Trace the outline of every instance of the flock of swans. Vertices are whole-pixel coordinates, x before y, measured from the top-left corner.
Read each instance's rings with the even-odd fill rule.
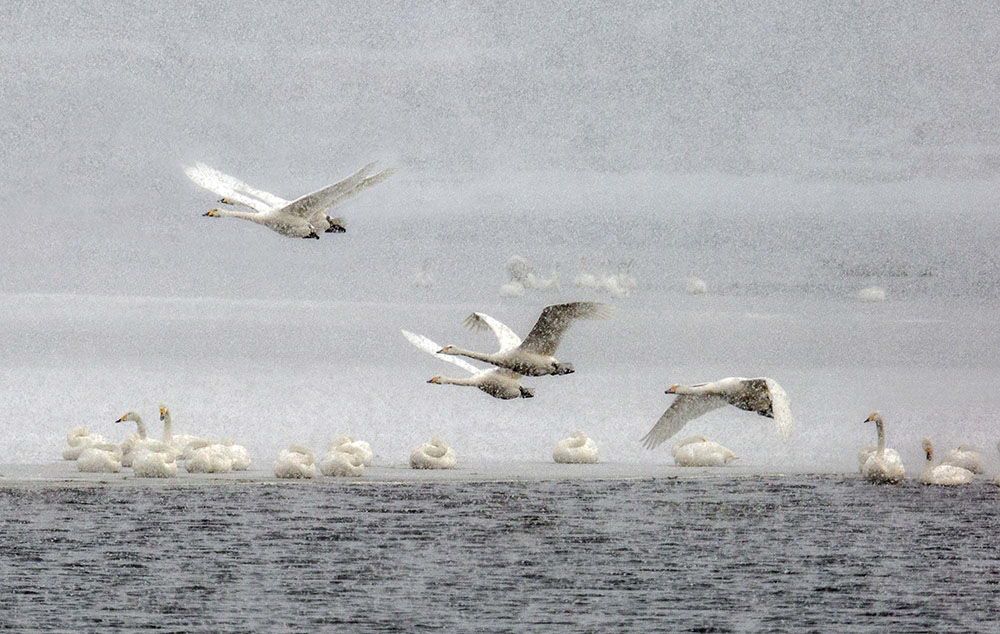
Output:
[[[482,352],[451,345],[440,346],[427,337],[404,329],[402,335],[417,348],[468,373],[460,377],[433,376],[427,383],[474,387],[492,397],[504,400],[535,397],[535,388],[521,385],[522,377],[562,376],[576,372],[573,364],[560,361],[554,356],[566,331],[577,319],[607,319],[613,309],[599,302],[572,302],[546,306],[523,341],[510,327],[483,312],[473,312],[463,322],[472,331],[491,331],[499,348],[494,352]],[[62,458],[76,461],[79,471],[117,473],[128,467],[139,477],[176,477],[181,462],[188,473],[219,473],[248,470],[252,462],[246,448],[227,439],[213,440],[174,432],[170,409],[164,403],[158,408],[164,432],[161,439],[150,438],[140,415],[131,410],[115,422],[135,422],[137,431],[118,444],[79,426],[69,432]],[[319,234],[346,232],[344,219],[327,215],[331,208],[392,175],[392,168],[376,171],[373,163],[365,166],[341,181],[290,201],[259,189],[201,163],[184,169],[190,180],[220,196],[225,208],[214,208],[203,215],[210,217],[235,217],[258,223],[284,236],[319,239]],[[675,384],[665,391],[676,398],[640,442],[650,451],[674,436],[691,420],[727,405],[774,420],[777,433],[786,440],[794,427],[788,395],[776,381],[767,377],[728,377],[713,382],[688,385]],[[331,443],[317,466],[315,452],[302,445],[292,445],[280,453],[272,468],[278,478],[313,478],[317,475],[357,477],[373,462],[374,454],[369,444],[344,435]],[[969,483],[982,469],[979,454],[965,445],[948,453],[940,465],[934,465],[932,441],[924,439],[926,462],[919,480],[926,484],[951,485]],[[878,442],[859,452],[859,468],[863,477],[873,483],[900,483],[906,474],[898,452],[886,447],[884,420],[876,411],[865,422],[875,422]],[[738,459],[733,451],[700,435],[677,441],[671,452],[677,466],[725,466]],[[615,297],[626,297],[638,284],[630,272],[634,261],[622,262],[615,273],[608,273],[609,261],[603,261],[601,274],[583,271],[573,280],[577,288],[601,291]],[[516,256],[506,264],[510,281],[501,288],[501,295],[522,295],[526,289],[543,290],[559,287],[558,268],[547,279],[536,275],[528,261]],[[597,445],[579,430],[556,444],[552,456],[556,463],[589,464],[599,462]],[[436,438],[412,450],[409,465],[416,469],[451,469],[458,464],[454,449]],[[433,284],[430,259],[413,283],[422,288]],[[858,294],[865,301],[883,301],[885,290],[873,287]],[[705,294],[707,285],[699,278],[688,278],[687,293]],[[465,359],[485,363],[479,368]]]

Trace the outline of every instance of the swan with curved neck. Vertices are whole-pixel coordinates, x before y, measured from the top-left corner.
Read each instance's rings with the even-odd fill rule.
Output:
[[[934,455],[932,443],[929,438],[924,438],[923,445],[926,458],[925,465],[920,477],[921,483],[929,485],[960,485],[970,483],[974,478],[974,474],[966,469],[949,465],[934,465]]]
[[[168,406],[164,403],[160,403],[159,408],[160,419],[164,424],[163,441],[177,449],[179,453],[183,454],[186,448],[192,443],[207,441],[200,437],[188,434],[174,434],[173,429],[172,415]],[[204,447],[205,443],[200,446]]]
[[[895,450],[887,449],[884,428],[884,422],[879,412],[875,411],[864,422],[874,422],[877,430],[877,446],[873,452],[870,447],[865,449],[859,454],[860,470],[863,476],[870,482],[880,484],[896,484],[902,481],[905,475],[905,471],[900,457]]]
[[[595,442],[582,431],[576,431],[570,436],[558,442],[553,451],[553,459],[555,463],[572,464],[592,464],[598,462],[598,449]]]

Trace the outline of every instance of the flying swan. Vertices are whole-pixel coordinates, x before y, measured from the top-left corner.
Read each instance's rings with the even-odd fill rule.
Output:
[[[866,446],[859,454],[859,466],[861,474],[870,482],[877,484],[897,484],[903,480],[905,473],[904,467],[898,452],[886,446],[883,420],[879,412],[873,412],[864,422],[874,422],[876,426],[878,442],[876,447]]]
[[[439,353],[440,347],[428,338],[401,329],[402,334],[416,347],[440,359],[458,366],[469,372],[472,376],[461,378],[452,378],[440,376],[434,376],[427,383],[467,386],[475,387],[489,395],[495,398],[506,400],[518,398],[532,398],[534,394],[534,389],[520,385],[520,375],[504,368],[480,369],[461,359]]]
[[[647,434],[640,440],[647,449],[652,449],[676,434],[688,422],[706,413],[728,404],[773,419],[782,438],[787,439],[791,433],[794,423],[790,409],[790,402],[787,394],[775,380],[765,377],[753,378],[729,377],[713,382],[689,386],[674,385],[665,392],[678,396]]]
[[[464,356],[491,364],[527,376],[562,375],[574,372],[573,364],[561,363],[553,356],[565,332],[575,319],[600,319],[609,317],[613,311],[607,305],[596,302],[575,302],[546,306],[532,329],[523,342],[508,326],[485,314],[474,312],[463,323],[472,330],[491,329],[498,340],[500,348],[496,353],[482,353],[463,349],[453,345],[448,345],[438,351],[440,354]]]
[[[933,459],[933,448],[930,438],[925,438],[923,443],[926,459],[925,465],[920,477],[922,483],[928,485],[959,485],[971,483],[975,475],[969,470],[959,467],[948,465],[940,465],[934,466]]]
[[[253,187],[231,176],[222,173],[198,161],[194,167],[185,167],[185,173],[193,182],[223,197],[220,203],[245,206],[254,211],[241,211],[225,209],[213,209],[202,215],[212,217],[226,216],[246,219],[261,224],[284,236],[302,238],[319,238],[318,232],[339,233],[346,231],[342,218],[331,218],[326,211],[346,199],[384,180],[395,171],[391,168],[374,173],[374,163],[367,165],[343,180],[290,201]]]

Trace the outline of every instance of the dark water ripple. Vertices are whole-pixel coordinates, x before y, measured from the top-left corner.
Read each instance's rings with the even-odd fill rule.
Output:
[[[624,481],[465,482],[300,485],[245,483],[183,488],[51,487],[0,489],[0,630],[23,631],[354,631],[781,632],[979,632],[1000,630],[998,489],[984,482],[961,488],[871,487],[855,478],[794,476]]]

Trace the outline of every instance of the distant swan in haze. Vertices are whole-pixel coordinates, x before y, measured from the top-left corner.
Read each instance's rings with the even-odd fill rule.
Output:
[[[884,288],[876,286],[863,288],[857,292],[857,297],[860,301],[872,303],[885,301],[886,297],[886,292]]]
[[[685,293],[692,295],[704,295],[707,291],[707,285],[703,280],[693,276],[687,278],[685,286]]]
[[[947,452],[941,461],[941,465],[947,465],[959,467],[966,469],[975,474],[983,473],[980,454],[973,448],[967,445],[960,445],[960,446]]]
[[[687,467],[701,467],[724,466],[737,459],[736,453],[716,442],[707,440],[701,436],[692,436],[679,441],[672,447],[672,454],[676,465]]]
[[[185,167],[185,173],[195,183],[223,197],[219,202],[227,204],[239,204],[255,211],[249,212],[221,209],[213,209],[203,215],[213,217],[227,216],[246,219],[265,226],[284,236],[302,238],[320,238],[317,232],[340,233],[346,231],[342,219],[329,217],[325,211],[351,196],[382,181],[394,172],[391,168],[373,174],[374,163],[367,165],[348,177],[336,183],[290,201],[258,189],[199,162],[193,167]]]
[[[308,448],[301,445],[291,445],[288,449],[282,450],[274,464],[274,475],[279,478],[298,479],[307,479],[316,477],[315,454]]]
[[[78,460],[79,456],[89,447],[107,442],[100,434],[91,434],[86,426],[76,426],[67,435],[67,443],[62,452],[62,456],[64,460]]]
[[[76,462],[79,472],[119,473],[122,467],[121,460],[122,454],[119,446],[112,443],[99,443],[87,447],[80,455]]]
[[[729,377],[713,382],[688,386],[674,385],[665,392],[677,395],[673,402],[641,441],[647,449],[652,449],[676,434],[689,421],[727,404],[774,420],[780,436],[785,440],[789,437],[794,426],[788,395],[775,380],[765,377],[753,378]]]
[[[433,438],[430,443],[421,444],[412,451],[410,457],[410,467],[416,469],[451,469],[455,467],[457,462],[457,457],[453,449],[445,443],[437,438]]]
[[[598,449],[594,441],[581,431],[576,431],[570,436],[558,442],[553,450],[553,459],[555,463],[576,464],[592,464],[598,462]]]
[[[467,386],[475,387],[493,397],[504,400],[519,398],[531,398],[535,395],[533,389],[520,385],[520,375],[504,368],[480,369],[461,359],[451,356],[447,356],[438,352],[440,348],[437,344],[424,336],[415,334],[405,330],[401,330],[402,334],[416,347],[434,356],[439,359],[453,364],[469,372],[472,376],[461,378],[452,378],[440,376],[434,376],[427,383]]]
[[[491,364],[527,376],[562,375],[574,372],[573,364],[561,363],[553,356],[564,334],[576,319],[601,319],[609,317],[613,310],[605,304],[594,302],[574,302],[546,306],[532,329],[523,341],[507,326],[484,313],[474,312],[465,319],[465,325],[472,330],[492,329],[501,347],[496,353],[482,353],[463,349],[453,345],[448,345],[438,351],[440,354],[464,356]]]
[[[926,459],[925,465],[920,477],[921,483],[929,485],[959,485],[971,483],[974,478],[974,474],[966,469],[949,465],[940,465],[934,466],[933,459],[933,448],[930,438],[925,438],[923,443]]]
[[[879,412],[874,412],[863,422],[875,422],[878,442],[876,447],[866,446],[859,454],[859,466],[861,474],[870,482],[878,484],[896,484],[902,481],[905,475],[904,467],[898,452],[892,449],[886,448],[886,444],[883,420]]]

